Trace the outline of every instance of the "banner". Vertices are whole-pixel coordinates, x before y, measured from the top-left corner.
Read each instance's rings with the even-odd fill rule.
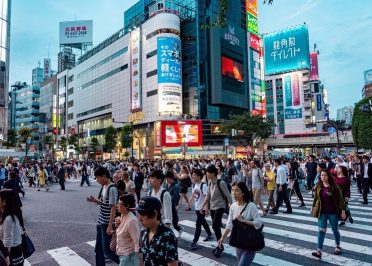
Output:
[[[257,0],[246,0],[246,9],[247,13],[249,13],[256,17],[258,16]]]
[[[142,106],[142,102],[141,73],[141,55],[140,28],[137,28],[131,31],[130,38],[130,69],[131,91],[131,111],[133,112],[140,111]]]
[[[255,50],[259,52],[260,52],[260,38],[257,36],[251,33],[250,34],[250,47]]]
[[[284,101],[285,105],[285,118],[286,120],[293,119],[298,119],[302,118],[302,107],[300,97],[300,85],[299,74],[297,73],[293,73],[291,74],[285,75],[283,78],[284,87],[283,92]]]
[[[311,64],[310,73],[310,81],[314,81],[319,80],[318,67],[318,53],[316,52],[314,52],[310,54],[310,66]]]
[[[93,21],[91,20],[83,20],[79,21],[72,21],[60,22],[59,25],[59,43],[62,44],[71,44],[88,43],[92,43],[93,37]]]
[[[258,22],[257,17],[249,13],[247,13],[247,28],[248,32],[252,33],[257,35],[258,33]]]

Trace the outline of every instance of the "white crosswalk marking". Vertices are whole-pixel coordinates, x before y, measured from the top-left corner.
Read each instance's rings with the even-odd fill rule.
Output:
[[[25,258],[24,262],[24,266],[31,266],[31,265]]]
[[[180,248],[178,248],[178,250],[179,260],[188,264],[192,266],[210,265],[213,266],[228,266],[226,265],[213,260],[207,258],[198,254],[190,252]]]
[[[63,247],[57,249],[49,250],[48,252],[59,265],[64,266],[69,266],[73,265],[80,266],[91,266],[91,264],[90,264],[82,258],[76,253],[74,251],[67,247]]]

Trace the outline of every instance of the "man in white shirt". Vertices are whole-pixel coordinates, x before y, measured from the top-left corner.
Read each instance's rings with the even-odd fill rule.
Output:
[[[282,205],[283,199],[285,203],[287,208],[287,211],[282,212],[285,213],[290,214],[292,213],[292,209],[288,195],[287,186],[287,176],[285,168],[282,165],[282,163],[280,159],[275,159],[275,160],[274,164],[277,171],[276,174],[276,182],[278,194],[277,197],[276,206],[272,209],[271,209],[269,213],[272,214],[277,214],[280,206]]]

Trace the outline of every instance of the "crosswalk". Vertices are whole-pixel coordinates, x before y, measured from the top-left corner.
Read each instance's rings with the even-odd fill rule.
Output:
[[[326,235],[322,257],[320,262],[311,255],[312,251],[316,249],[318,227],[317,220],[310,215],[310,209],[312,201],[311,194],[303,193],[306,207],[298,207],[295,194],[291,201],[294,214],[283,214],[285,206],[281,209],[277,215],[272,215],[262,218],[265,225],[264,230],[266,247],[256,254],[253,265],[273,265],[277,266],[284,265],[294,266],[301,265],[342,265],[363,266],[372,265],[372,209],[371,205],[364,206],[359,203],[363,199],[358,195],[355,187],[353,187],[351,200],[349,205],[354,221],[353,225],[348,222],[345,226],[340,226],[342,255],[334,255],[334,240],[332,232],[329,227]],[[226,244],[223,256],[217,259],[213,256],[212,251],[216,246],[216,241],[205,242],[199,241],[197,250],[190,250],[189,245],[193,239],[195,228],[195,219],[189,218],[180,220],[179,224],[184,227],[184,231],[179,241],[179,259],[186,265],[204,266],[208,265],[219,266],[236,265],[235,248]],[[49,265],[80,266],[94,265],[94,251],[95,241],[84,242],[84,249],[93,256],[89,257],[81,255],[81,248],[67,247],[62,247],[45,252],[54,263]],[[25,265],[35,265],[31,256]],[[207,216],[207,221],[211,226],[211,218]],[[223,220],[224,225],[227,219],[226,215]],[[369,199],[372,203],[372,198],[370,194]],[[202,235],[206,233],[203,230]]]

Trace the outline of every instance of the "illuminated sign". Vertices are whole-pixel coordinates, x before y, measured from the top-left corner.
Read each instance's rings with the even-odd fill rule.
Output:
[[[182,90],[181,67],[181,42],[179,37],[158,37],[157,41],[158,69],[158,113],[174,113],[178,114],[182,113]]]
[[[260,38],[257,36],[251,33],[250,36],[250,47],[255,50],[259,52],[260,52]]]
[[[249,32],[254,34],[258,34],[258,22],[257,17],[249,13],[247,13],[247,29]]]
[[[49,58],[44,58],[44,78],[46,78],[50,77],[51,71],[50,67],[51,63],[51,59]]]
[[[301,69],[310,69],[309,41],[308,34],[308,28],[304,25],[300,26],[264,36],[265,65],[265,75],[271,75]]]
[[[229,25],[228,28],[229,30],[230,31],[224,34],[224,39],[228,41],[229,41],[229,43],[233,45],[238,45],[238,47],[240,43],[239,38],[238,39],[235,35],[235,27]]]
[[[128,121],[129,123],[138,124],[139,122],[144,120],[145,114],[145,113],[141,111],[142,112],[137,112],[133,113],[129,116]]]
[[[134,112],[141,110],[142,104],[142,99],[141,76],[142,72],[141,61],[141,45],[140,38],[141,32],[139,27],[131,31],[130,38],[130,69],[131,91],[131,111]]]
[[[247,13],[249,13],[256,17],[258,16],[257,0],[246,0],[246,9]]]
[[[189,147],[202,146],[202,120],[183,120],[181,121],[162,121],[161,124],[162,142],[162,146],[169,147],[178,147],[186,143]]]
[[[311,65],[310,72],[310,80],[313,81],[319,80],[318,67],[318,53],[316,52],[314,52],[310,54],[310,67]]]
[[[221,71],[222,75],[232,79],[239,80],[237,81],[243,82],[244,80],[244,68],[243,64],[237,62],[233,60],[223,56],[221,58]]]
[[[321,111],[322,109],[322,96],[321,94],[317,94],[316,97],[317,107],[317,111]]]
[[[62,44],[69,44],[88,43],[92,43],[93,27],[93,21],[91,20],[84,20],[80,21],[74,21],[60,22],[59,25],[59,43]]]
[[[211,129],[212,134],[217,134],[215,135],[222,134],[223,134],[222,127],[219,125],[213,125],[212,124]]]
[[[291,74],[285,75],[283,78],[284,87],[283,91],[283,95],[285,106],[285,119],[287,120],[294,119],[298,119],[302,118],[302,109],[300,97],[300,85],[299,74],[297,73],[293,73]]]

